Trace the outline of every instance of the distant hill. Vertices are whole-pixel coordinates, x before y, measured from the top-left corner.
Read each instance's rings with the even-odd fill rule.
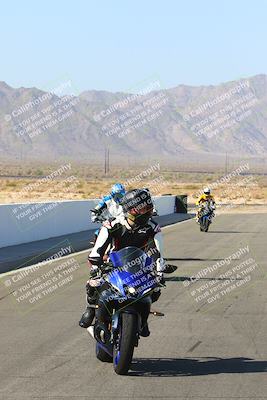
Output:
[[[138,95],[122,93],[113,93],[102,91],[86,91],[75,97],[62,98],[35,88],[13,88],[0,81],[0,159],[17,160],[21,159],[29,161],[40,160],[45,161],[65,159],[80,161],[93,161],[103,156],[103,148],[107,146],[113,159],[122,160],[128,157],[139,159],[165,159],[171,162],[178,158],[191,159],[216,158],[227,153],[234,156],[266,157],[267,151],[267,75],[258,75],[253,77],[225,83],[215,86],[206,86],[194,87],[182,85],[166,90],[155,90],[147,94]]]

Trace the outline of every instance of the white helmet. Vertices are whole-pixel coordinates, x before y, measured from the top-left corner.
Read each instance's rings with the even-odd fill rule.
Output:
[[[204,190],[204,194],[209,195],[211,193],[211,189],[207,187],[205,188],[204,188],[203,192]]]

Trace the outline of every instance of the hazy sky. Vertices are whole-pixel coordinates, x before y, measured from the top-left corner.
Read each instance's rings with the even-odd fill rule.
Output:
[[[266,50],[267,28],[267,0],[127,0],[15,0],[2,0],[0,15],[1,54],[0,79],[15,87],[23,86],[28,87],[34,86],[45,89],[50,88],[69,78],[77,92],[89,89],[116,91],[126,91],[153,76],[157,76],[164,87],[172,87],[182,83],[191,85],[214,84],[267,72],[267,54]]]

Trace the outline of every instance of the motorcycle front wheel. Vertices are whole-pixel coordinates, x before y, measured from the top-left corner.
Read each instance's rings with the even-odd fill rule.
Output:
[[[209,227],[210,223],[209,219],[207,218],[206,218],[204,231],[207,232],[208,232]]]
[[[118,334],[114,344],[113,353],[113,364],[115,372],[120,375],[125,375],[127,374],[131,364],[135,345],[138,327],[137,317],[135,314],[127,313],[122,313],[120,320],[120,325]]]

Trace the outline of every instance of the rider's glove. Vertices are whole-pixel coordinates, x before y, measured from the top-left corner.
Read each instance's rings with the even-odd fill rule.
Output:
[[[158,272],[162,272],[160,273],[164,272],[165,268],[166,268],[166,264],[165,260],[161,257],[157,259],[156,262],[156,271]]]
[[[102,212],[103,211],[97,208],[93,209],[91,211],[91,221],[94,222],[98,222],[98,218],[101,214]]]
[[[91,216],[91,220],[93,223],[97,221],[97,215],[93,214]]]
[[[101,270],[98,266],[92,265],[92,267],[90,271],[90,277],[88,281],[89,285],[92,287],[99,287],[102,283],[103,280],[101,274]]]
[[[92,265],[91,268],[90,273],[90,277],[92,277],[92,278],[97,276],[99,275],[101,271],[99,267],[96,265]]]

